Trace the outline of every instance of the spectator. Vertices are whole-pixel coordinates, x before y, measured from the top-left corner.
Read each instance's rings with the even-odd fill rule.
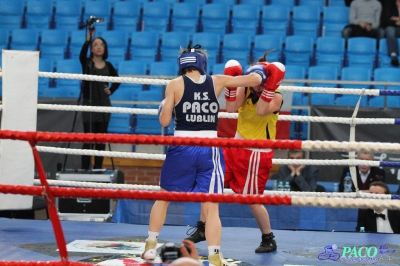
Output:
[[[360,231],[360,227],[364,227],[365,232],[391,233],[400,234],[400,210],[392,210],[384,209],[378,208],[380,209],[359,209],[358,212],[356,231]],[[378,194],[390,194],[390,191],[387,185],[383,182],[379,181],[376,181],[371,183],[369,190],[369,193]]]
[[[355,37],[369,37],[378,39],[383,38],[384,34],[383,30],[379,28],[380,24],[380,19],[382,10],[382,6],[380,2],[376,0],[353,0],[350,5],[349,24],[343,29],[342,33],[342,37],[345,38],[347,44],[348,38]]]
[[[376,181],[380,181],[385,182],[385,174],[384,170],[378,167],[364,166],[356,166],[357,178],[357,185],[360,190],[368,190],[372,182]],[[344,192],[344,178],[349,171],[350,173],[349,167],[345,167],[343,170],[339,186],[339,192]],[[374,158],[373,153],[367,152],[360,152],[357,158],[361,160],[373,160]],[[352,190],[354,193],[355,189],[354,183],[352,186]]]
[[[312,192],[316,191],[317,185],[317,180],[319,172],[318,168],[314,166],[310,166],[301,164],[290,164],[288,165],[282,165],[279,169],[279,174],[278,181],[282,181],[284,183],[289,182],[291,191],[312,191]],[[288,150],[288,159],[305,159],[305,152],[301,150]]]
[[[107,43],[103,38],[98,37],[91,41],[94,34],[94,28],[89,30],[89,32],[83,45],[80,54],[80,62],[82,66],[83,73],[86,74],[104,76],[118,76],[117,72],[111,63],[106,60],[108,56],[108,48]],[[111,88],[107,82],[83,81],[82,92],[83,100],[82,105],[91,106],[111,106],[111,102],[109,96],[118,89],[120,83],[112,83]],[[83,112],[82,114],[84,133],[107,133],[111,113],[87,112]],[[105,143],[84,143],[82,149],[105,150]],[[91,160],[91,156],[81,156],[81,169],[90,169]],[[95,156],[93,169],[102,169],[103,158],[102,156]],[[90,56],[91,57],[87,58],[87,53],[90,45],[91,45]]]
[[[382,3],[381,26],[382,29],[384,29],[386,38],[388,54],[391,58],[391,65],[396,67],[399,66],[399,61],[398,59],[399,51],[397,38],[400,38],[400,0],[383,0]]]

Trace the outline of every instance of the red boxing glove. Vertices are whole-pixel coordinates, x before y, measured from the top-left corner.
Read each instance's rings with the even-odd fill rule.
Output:
[[[284,77],[285,73],[285,67],[282,63],[278,62],[268,63],[264,62],[259,64],[263,65],[266,70],[267,75],[267,79],[264,84],[263,83],[264,88],[260,97],[263,100],[267,102],[271,102],[274,96],[276,90],[280,85]]]
[[[239,62],[235,60],[230,60],[225,64],[224,75],[235,76],[243,75],[242,74],[242,68]],[[237,88],[235,87],[226,87],[225,90],[225,97],[227,101],[235,101],[236,99],[236,94]]]

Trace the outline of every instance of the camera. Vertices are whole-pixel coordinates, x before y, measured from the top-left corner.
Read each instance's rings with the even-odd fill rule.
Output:
[[[180,246],[178,246],[171,242],[167,242],[162,246],[160,254],[162,262],[171,262],[178,258],[180,258],[182,255],[180,251]],[[186,248],[190,255],[191,251],[189,247],[185,245]]]

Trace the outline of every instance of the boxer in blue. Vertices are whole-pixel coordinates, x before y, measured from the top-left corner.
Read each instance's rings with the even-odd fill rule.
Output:
[[[187,137],[216,138],[219,106],[218,98],[225,87],[259,86],[264,80],[261,74],[255,72],[247,75],[234,76],[224,75],[207,75],[207,54],[199,45],[193,47],[189,45],[187,49],[181,49],[178,60],[180,76],[170,81],[167,86],[165,93],[165,98],[160,105],[159,112],[159,119],[161,126],[165,127],[169,125],[174,114],[175,120],[174,136],[181,137]],[[167,150],[166,159],[161,170],[160,183],[161,191],[195,192],[217,194],[223,194],[225,164],[222,149],[217,147],[171,146]],[[206,217],[207,227],[205,231],[209,254],[209,266],[216,266],[227,265],[220,252],[221,231],[222,231],[219,215],[218,203],[208,202],[203,202],[202,207]],[[148,235],[145,250],[141,257],[146,260],[154,260],[156,256],[156,246],[158,236],[165,221],[169,202],[157,200],[151,209]],[[236,60],[230,60],[234,64],[240,65]]]

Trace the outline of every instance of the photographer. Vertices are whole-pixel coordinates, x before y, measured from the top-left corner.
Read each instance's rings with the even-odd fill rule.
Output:
[[[165,251],[168,250],[168,247],[163,249],[161,253],[162,258],[164,263],[165,262],[171,262],[170,266],[203,266],[203,265],[199,259],[199,256],[196,248],[194,243],[192,241],[184,239],[182,242],[183,243],[179,248],[179,250],[176,250],[177,247],[173,248],[175,252],[170,253],[173,254],[177,254],[171,256],[172,260],[168,260],[168,258],[166,258]]]
[[[80,52],[80,62],[82,66],[82,70],[84,74],[104,76],[118,76],[117,72],[111,63],[106,60],[108,56],[108,49],[106,41],[100,37],[96,38],[91,42],[95,31],[93,25],[90,25],[88,34]],[[112,83],[111,88],[107,82],[83,81],[81,95],[82,93],[83,100],[82,105],[91,106],[111,106],[111,102],[109,96],[118,89],[120,83]],[[107,133],[109,120],[110,120],[111,113],[87,112],[83,112],[82,114],[84,133]],[[105,150],[105,144],[101,143],[84,143],[82,149],[86,149]],[[91,157],[89,156],[82,156],[82,169],[90,169]],[[93,169],[102,169],[103,157],[99,156],[95,156]],[[91,46],[90,58],[87,58],[88,47]]]

